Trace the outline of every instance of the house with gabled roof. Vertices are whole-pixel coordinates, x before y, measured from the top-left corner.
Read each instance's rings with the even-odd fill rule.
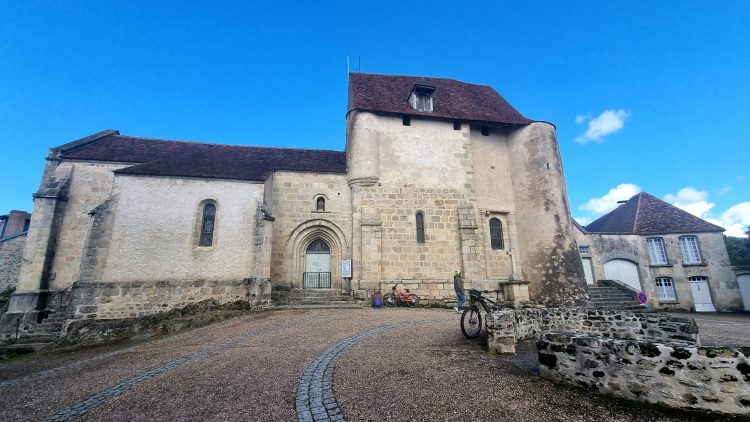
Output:
[[[27,212],[19,210],[11,210],[8,214],[0,215],[0,292],[14,288],[16,284],[22,260],[22,251],[31,218],[31,214]],[[0,310],[4,308],[0,302]]]
[[[0,326],[25,327],[30,316],[64,312],[68,320],[124,318],[150,314],[210,298],[223,302],[246,300],[257,306],[288,303],[307,298],[332,299],[367,298],[375,291],[388,290],[398,282],[425,300],[454,301],[452,275],[460,270],[468,287],[502,289],[506,300],[517,303],[533,302],[547,305],[584,304],[587,298],[582,268],[575,244],[555,126],[524,117],[491,87],[442,78],[351,73],[349,79],[345,148],[341,151],[230,145],[142,138],[108,130],[50,149],[40,187],[34,195],[34,219],[29,230],[18,286]]]
[[[735,275],[731,267],[722,234],[725,229],[695,216],[645,192],[641,192],[621,204],[615,209],[584,227],[577,225],[576,237],[588,284],[593,285],[598,280],[614,280],[633,292],[645,291],[651,308],[702,311],[730,311],[744,309]]]

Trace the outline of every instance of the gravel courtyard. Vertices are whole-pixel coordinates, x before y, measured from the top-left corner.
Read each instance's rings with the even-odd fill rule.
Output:
[[[647,421],[710,420],[711,415],[681,412],[609,398],[580,389],[556,385],[534,375],[534,344],[523,344],[517,357],[490,356],[483,350],[481,341],[466,341],[460,333],[458,315],[443,309],[340,309],[283,310],[253,314],[170,337],[64,353],[46,354],[0,362],[0,420],[317,420],[394,420]],[[718,315],[698,318],[701,331],[709,333],[712,339],[730,338],[745,345],[750,334],[750,319],[747,315],[722,317]]]

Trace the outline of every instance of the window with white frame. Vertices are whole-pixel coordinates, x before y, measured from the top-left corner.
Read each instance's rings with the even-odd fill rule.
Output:
[[[702,260],[699,248],[698,241],[696,236],[679,236],[679,243],[681,248],[684,264],[701,264]]]
[[[590,246],[586,245],[579,245],[579,253],[582,254],[590,254]]]
[[[673,281],[670,277],[657,277],[656,280],[657,291],[658,297],[660,301],[677,301]]]
[[[668,261],[665,246],[662,238],[657,237],[646,239],[649,254],[650,258],[651,264],[656,265],[667,265]]]

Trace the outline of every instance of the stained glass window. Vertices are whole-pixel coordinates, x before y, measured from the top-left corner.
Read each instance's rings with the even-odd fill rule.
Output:
[[[215,223],[216,207],[213,203],[209,203],[204,206],[203,211],[203,215],[201,227],[201,232],[199,246],[203,247],[207,247],[212,246],[214,229]]]

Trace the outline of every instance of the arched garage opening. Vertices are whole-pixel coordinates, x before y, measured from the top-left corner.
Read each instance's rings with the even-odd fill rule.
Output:
[[[642,289],[637,264],[631,261],[623,259],[613,259],[604,263],[605,278],[611,280],[617,280],[629,286],[636,291],[641,291]]]

